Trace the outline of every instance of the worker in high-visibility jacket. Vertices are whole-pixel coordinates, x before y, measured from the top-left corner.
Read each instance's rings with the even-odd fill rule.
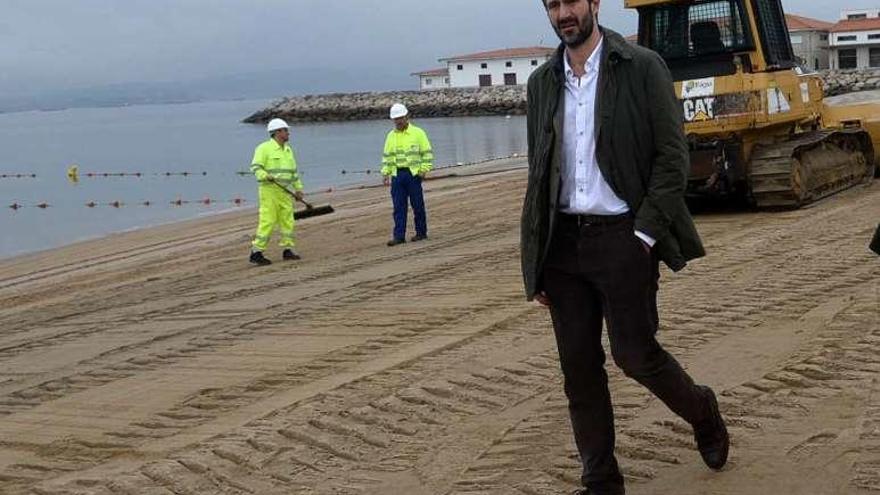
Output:
[[[276,225],[280,232],[279,246],[283,249],[282,256],[284,260],[296,260],[301,258],[295,251],[293,198],[284,188],[293,191],[297,199],[302,199],[303,184],[297,173],[297,166],[292,149],[289,144],[289,126],[284,120],[276,118],[268,122],[267,129],[271,138],[256,147],[251,168],[259,184],[259,221],[250,256],[250,262],[259,265],[268,265],[272,262],[263,255]]]
[[[427,239],[427,220],[422,185],[422,181],[432,169],[434,158],[431,144],[425,132],[410,122],[408,109],[402,104],[396,103],[390,108],[390,116],[396,128],[389,132],[385,142],[381,172],[386,186],[390,185],[393,204],[394,229],[392,238],[386,245],[393,246],[406,242],[405,238],[408,209],[407,203],[411,204],[414,214],[415,234],[410,240],[415,242]]]

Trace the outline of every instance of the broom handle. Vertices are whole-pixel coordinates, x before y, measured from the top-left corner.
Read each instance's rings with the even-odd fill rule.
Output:
[[[286,192],[291,195],[294,199],[301,202],[306,208],[310,210],[314,208],[313,205],[306,201],[305,199],[297,197],[295,193],[283,185],[276,182],[270,179],[270,182],[281,188]]]
[[[282,189],[289,194],[295,199],[299,201],[304,204],[308,210],[314,209],[313,205],[308,202],[302,198],[298,198],[295,193],[283,185],[278,183],[272,179],[268,180]],[[257,166],[265,171],[265,168],[261,165],[257,164]]]

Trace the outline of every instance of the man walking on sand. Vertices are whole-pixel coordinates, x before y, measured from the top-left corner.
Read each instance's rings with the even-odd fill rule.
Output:
[[[384,147],[381,172],[385,186],[390,185],[393,204],[393,214],[394,226],[392,238],[386,245],[391,246],[405,243],[406,226],[408,209],[407,202],[412,205],[415,225],[415,234],[411,239],[412,243],[427,239],[427,220],[422,185],[423,180],[433,167],[433,153],[430,141],[424,131],[410,122],[408,109],[402,103],[395,103],[390,110],[390,117],[396,127],[388,133]]]
[[[280,232],[279,246],[283,248],[282,256],[284,260],[297,260],[301,258],[295,251],[293,198],[285,189],[293,189],[297,199],[302,199],[303,184],[297,173],[297,166],[292,149],[288,143],[290,134],[288,125],[283,119],[275,118],[268,123],[267,128],[270,138],[256,147],[251,168],[259,184],[259,224],[253,241],[250,262],[262,266],[272,264],[263,254],[277,224]]]
[[[554,57],[535,71],[529,79],[527,117],[529,176],[521,223],[522,268],[527,296],[549,307],[555,333],[574,436],[583,466],[581,495],[624,495],[624,481],[614,455],[615,438],[613,412],[609,392],[601,337],[604,319],[614,361],[626,374],[648,388],[675,413],[693,426],[698,450],[711,469],[722,469],[728,457],[729,438],[712,389],[697,385],[655,338],[659,322],[657,299],[660,260],[676,271],[705,252],[683,199],[689,157],[681,120],[682,111],[674,94],[672,79],[662,59],[655,52],[627,43],[620,35],[597,24],[600,0],[542,0],[551,24],[562,42]]]

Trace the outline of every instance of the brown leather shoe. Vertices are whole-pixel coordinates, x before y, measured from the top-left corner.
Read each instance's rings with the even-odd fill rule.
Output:
[[[709,415],[706,419],[694,425],[694,434],[698,449],[706,465],[713,470],[720,470],[727,462],[729,450],[729,435],[719,409],[718,403],[715,394],[708,386],[698,386],[708,401]]]

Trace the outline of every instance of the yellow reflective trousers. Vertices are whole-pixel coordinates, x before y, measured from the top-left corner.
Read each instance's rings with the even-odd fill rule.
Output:
[[[252,246],[254,251],[265,251],[276,225],[280,233],[280,239],[278,245],[283,248],[291,248],[295,246],[294,235],[294,221],[293,198],[279,186],[271,183],[261,183],[258,188],[259,194],[259,222]]]

